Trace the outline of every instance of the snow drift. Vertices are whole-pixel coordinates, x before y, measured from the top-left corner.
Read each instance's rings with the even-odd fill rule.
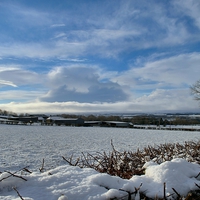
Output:
[[[10,172],[3,172],[0,176],[0,199],[5,200],[11,199],[16,200],[20,199],[20,195],[25,200],[67,200],[105,200],[113,198],[123,199],[127,199],[128,193],[131,194],[133,199],[139,199],[140,193],[144,193],[147,196],[153,198],[157,197],[164,198],[164,182],[166,186],[165,188],[166,196],[170,196],[170,198],[176,197],[176,194],[172,188],[173,188],[181,195],[185,196],[190,191],[199,189],[200,183],[200,164],[192,163],[180,158],[176,158],[171,161],[167,161],[160,164],[157,164],[152,161],[146,163],[144,166],[146,170],[144,175],[139,176],[137,175],[133,176],[130,180],[122,179],[118,177],[96,172],[94,169],[88,168],[82,168],[67,165],[63,165],[42,173],[38,172],[29,173],[24,171],[20,171],[13,176]],[[136,190],[138,187],[138,193]]]

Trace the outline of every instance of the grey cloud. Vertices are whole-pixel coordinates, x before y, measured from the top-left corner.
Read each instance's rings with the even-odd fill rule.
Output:
[[[1,84],[13,86],[15,87],[23,85],[31,85],[40,84],[44,82],[45,82],[45,77],[41,78],[42,75],[39,75],[38,73],[26,70],[25,70],[18,68],[9,68],[9,66],[8,65],[6,69],[6,66],[2,67],[0,65],[0,80],[2,80]]]
[[[88,93],[84,93],[68,90],[67,91],[66,86],[63,86],[56,89],[50,91],[47,95],[40,99],[40,100],[50,102],[63,102],[74,101],[82,103],[88,102],[86,103],[101,102],[115,102],[127,100],[128,96],[128,95],[124,93],[122,89],[117,85],[113,85],[112,87],[102,86],[103,85],[99,86],[95,85],[97,86],[92,86],[89,88],[88,89]]]
[[[108,80],[103,82],[101,79],[100,69],[97,67],[82,65],[74,65],[66,67],[60,67],[56,68],[50,72],[48,76],[49,78],[47,84],[48,87],[50,88],[48,93],[39,100],[52,102],[56,101],[63,102],[67,101],[88,102],[114,102],[126,100],[128,99],[128,94],[124,90],[118,83],[114,83]]]
[[[100,69],[93,67],[95,66],[88,66],[84,65],[80,64],[82,65],[74,65],[63,67],[58,67],[49,72],[48,77],[49,78],[48,83],[47,83],[50,88],[54,88],[55,89],[60,87],[61,86],[66,85],[69,91],[70,90],[74,90],[80,92],[88,92],[88,89],[91,85],[98,84],[99,75],[97,74],[99,73],[98,70]]]

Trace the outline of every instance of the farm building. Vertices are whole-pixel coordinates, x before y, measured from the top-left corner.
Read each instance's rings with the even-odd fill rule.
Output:
[[[125,122],[115,121],[103,121],[101,125],[102,126],[113,127],[117,127],[126,128],[133,127],[133,124],[129,122]]]
[[[84,124],[84,126],[89,127],[97,126],[101,126],[102,122],[100,121],[85,121]]]
[[[46,124],[49,125],[59,125],[74,126],[83,126],[84,124],[84,120],[81,118],[66,118],[54,116],[50,117],[46,119]]]
[[[38,117],[28,117],[30,116],[24,117],[18,117],[14,116],[16,117],[10,116],[3,116],[5,117],[0,117],[1,120],[0,121],[1,123],[12,124],[26,124],[30,123],[31,124],[38,121]]]
[[[84,126],[93,126],[108,127],[115,127],[128,128],[133,127],[133,124],[129,122],[112,121],[85,121]]]
[[[16,117],[17,120],[23,123],[30,123],[30,124],[38,121],[38,117],[32,117],[26,116],[28,117]]]
[[[3,124],[18,124],[19,122],[20,121],[7,120],[9,119],[5,118],[0,117],[0,123]]]

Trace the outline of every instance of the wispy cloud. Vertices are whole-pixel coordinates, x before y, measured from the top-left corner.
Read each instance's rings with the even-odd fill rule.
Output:
[[[200,53],[193,53],[191,54],[183,54],[162,59],[154,61],[146,61],[145,63],[141,63],[141,67],[137,66],[136,69],[133,65],[128,71],[123,72],[117,76],[112,78],[112,80],[122,85],[130,85],[134,89],[139,89],[141,90],[158,88],[183,87],[188,87],[193,83],[199,79],[200,68],[198,67],[200,62]]]
[[[186,15],[190,17],[191,23],[193,23],[193,25],[195,25],[199,30],[200,28],[200,11],[199,13],[200,7],[200,3],[199,1],[191,0],[185,1],[177,0],[179,1],[174,1],[172,2],[176,9],[180,12],[182,13],[180,14]]]
[[[34,99],[34,101],[39,97],[37,96],[41,96],[44,95],[45,91],[35,90],[27,90],[29,91],[24,90],[20,89],[22,90],[17,89],[19,90],[14,90],[10,89],[12,90],[0,91],[1,100],[0,98],[0,103],[2,104],[4,102],[9,102],[7,101],[12,102],[14,98],[15,102],[22,102],[20,103],[29,102],[33,102]],[[16,111],[19,112],[20,112],[20,110]],[[8,109],[10,110],[13,108]]]
[[[49,27],[55,28],[60,27],[65,27],[67,25],[63,24],[53,24]]]
[[[29,70],[25,70],[22,68],[13,68],[12,66],[10,69],[8,65],[7,67],[3,66],[5,67],[0,67],[0,76],[1,84],[8,85],[15,87],[20,86],[29,85],[33,86],[34,85],[38,85],[45,82],[45,76]]]
[[[141,49],[146,49],[156,47],[163,47],[174,46],[187,43],[189,41],[199,41],[200,37],[198,33],[191,33],[187,25],[182,21],[178,15],[168,13],[168,7],[164,4],[152,4],[143,2],[139,4],[129,1],[121,3],[119,8],[115,10],[105,10],[112,7],[108,4],[104,5],[105,12],[97,16],[94,11],[89,14],[83,13],[84,15],[81,20],[80,15],[78,20],[82,21],[84,25],[82,25],[76,22],[77,16],[73,19],[76,14],[72,12],[71,20],[65,20],[67,15],[60,13],[51,13],[46,11],[44,12],[17,5],[13,5],[8,8],[12,10],[11,14],[20,16],[18,22],[18,27],[25,26],[28,28],[19,30],[27,36],[27,42],[20,40],[10,43],[3,42],[0,49],[0,56],[3,57],[8,56],[38,58],[62,57],[69,58],[70,56],[83,55],[97,55],[99,54],[104,57],[116,57],[121,53],[128,51],[135,51]],[[27,30],[41,35],[45,35],[39,42],[35,41],[35,42],[30,41],[30,36],[26,34]],[[184,11],[194,18],[199,16],[196,11],[192,14],[191,10],[196,10],[195,7],[188,3],[190,5],[187,11]],[[62,21],[64,23],[55,23],[55,14],[57,14],[58,21]],[[55,32],[51,33],[48,29],[48,26],[53,27]],[[39,32],[33,29],[34,25],[40,27]],[[170,0],[168,5],[174,10],[173,5]],[[87,20],[83,22],[84,16],[88,16]],[[56,41],[49,40],[50,38],[58,39]],[[59,30],[60,28],[69,27],[66,29]],[[95,11],[98,9],[94,6]]]
[[[57,34],[56,34],[54,38],[61,38],[66,36],[66,34],[62,32]]]
[[[5,85],[15,87],[17,87],[17,85],[16,85],[10,81],[0,80],[0,88],[2,84],[4,86]]]

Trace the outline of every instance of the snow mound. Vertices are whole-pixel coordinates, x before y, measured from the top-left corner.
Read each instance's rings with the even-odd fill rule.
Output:
[[[164,195],[163,190],[164,182],[166,186],[166,196],[171,195],[170,198],[175,197],[175,193],[172,188],[173,188],[181,195],[185,195],[190,191],[199,189],[196,185],[200,186],[200,176],[198,176],[200,169],[200,165],[194,163],[190,163],[183,159],[178,158],[171,161],[167,161],[161,164],[157,164],[151,161],[147,162],[144,166],[145,170],[145,175],[138,176],[134,176],[129,180],[122,179],[118,177],[99,173],[93,169],[87,168],[80,169],[82,168],[66,165],[61,166],[43,173],[38,172],[34,172],[30,174],[20,174],[24,179],[18,177],[12,176],[7,172],[2,173],[0,176],[0,199],[5,200],[9,199],[18,200],[20,194],[24,200],[42,200],[46,199],[51,200],[106,200],[112,198],[121,198],[131,194],[133,198],[140,200],[139,193],[145,193],[145,195],[152,198],[157,197],[163,198]],[[12,189],[16,187],[16,190]]]

